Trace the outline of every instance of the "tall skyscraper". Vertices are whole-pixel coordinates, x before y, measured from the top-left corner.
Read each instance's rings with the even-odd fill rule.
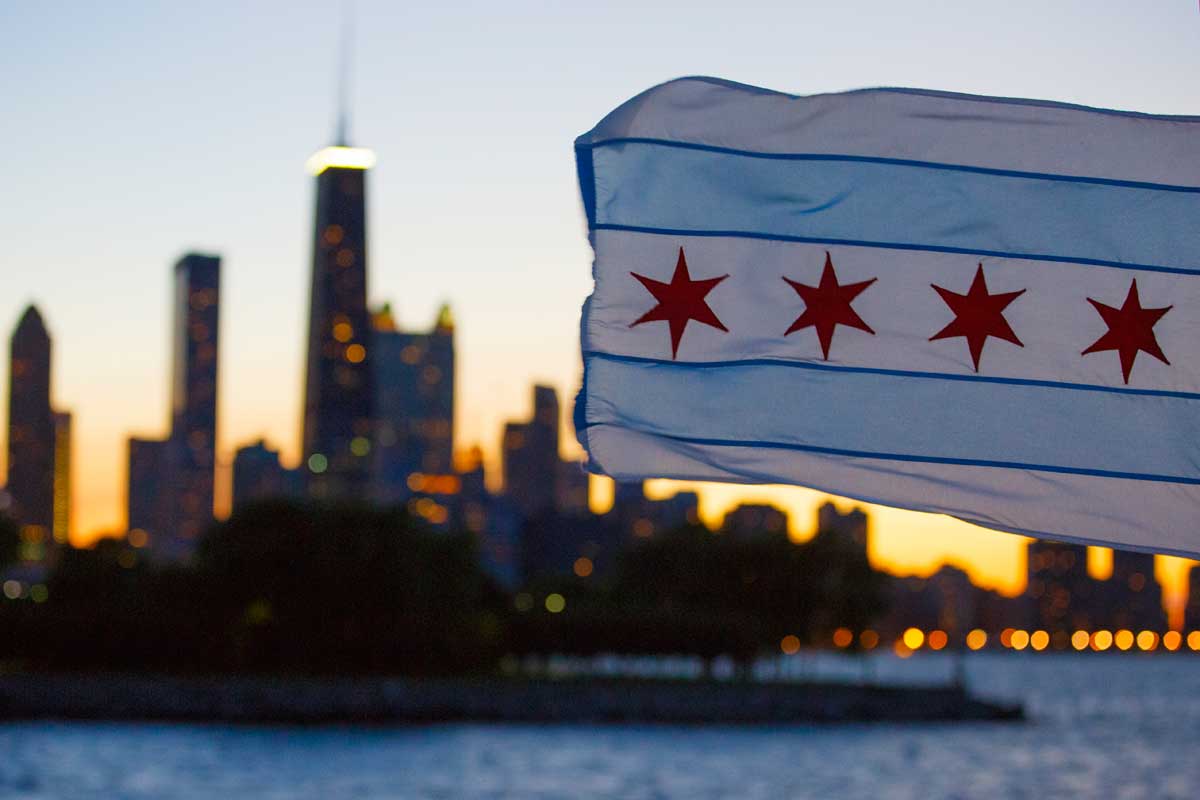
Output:
[[[1162,589],[1155,576],[1155,558],[1154,554],[1114,550],[1112,563],[1113,569],[1108,588],[1108,600],[1111,610],[1107,624],[1114,629],[1148,630],[1161,631],[1166,628],[1166,616],[1162,601]]]
[[[127,502],[127,530],[131,533],[139,531],[138,537],[149,543],[156,554],[168,548],[169,541],[160,546],[160,540],[169,540],[170,529],[167,517],[170,510],[172,490],[171,464],[168,456],[169,442],[161,439],[129,438],[128,443]]]
[[[52,536],[56,544],[62,545],[69,541],[72,512],[72,482],[71,478],[72,444],[72,415],[68,412],[55,412],[54,497]]]
[[[431,477],[435,478],[453,475],[455,371],[454,322],[448,306],[442,306],[432,329],[427,332],[411,332],[398,330],[387,306],[374,316],[372,365],[375,391],[374,410],[376,418],[373,458],[375,500],[387,504],[404,502]]]
[[[1079,629],[1092,630],[1100,625],[1102,614],[1095,608],[1101,590],[1100,583],[1091,578],[1088,572],[1086,546],[1057,542],[1036,540],[1029,543],[1027,554],[1027,584],[1026,593],[1032,604],[1030,626],[1048,631],[1052,636],[1061,632],[1070,634]]]
[[[369,486],[374,408],[372,328],[367,306],[367,262],[366,176],[375,159],[370,150],[346,146],[344,123],[340,123],[336,145],[322,149],[308,160],[308,168],[316,180],[302,447],[310,495],[322,498],[365,499]]]
[[[51,340],[39,311],[32,304],[24,312],[11,338],[10,358],[7,490],[11,498],[11,512],[21,529],[23,544],[22,555],[27,560],[40,560],[51,540],[54,522],[55,424],[51,403]]]
[[[189,555],[197,537],[212,523],[214,505],[215,449],[217,428],[218,350],[220,275],[220,259],[216,256],[188,253],[175,264],[172,329],[173,355],[171,394],[171,474],[175,496],[171,505],[170,540],[156,542],[157,553],[172,558]]]
[[[559,456],[559,405],[556,390],[547,386],[535,386],[533,390],[533,416],[527,423],[506,423],[502,443],[503,476],[505,492],[521,514],[528,519],[554,510],[558,498]]]

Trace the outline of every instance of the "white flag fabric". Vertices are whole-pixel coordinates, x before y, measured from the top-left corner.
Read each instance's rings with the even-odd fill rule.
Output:
[[[574,410],[577,431],[594,471],[622,480],[657,478],[802,485],[865,501],[951,515],[989,527],[1068,541],[1200,556],[1200,119],[1102,110],[1058,103],[899,89],[877,89],[799,97],[709,78],[686,78],[657,86],[623,104],[575,142],[578,171],[594,254],[594,289],[581,318],[584,382]]]

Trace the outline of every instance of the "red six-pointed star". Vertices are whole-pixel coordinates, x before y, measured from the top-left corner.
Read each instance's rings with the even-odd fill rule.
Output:
[[[726,328],[705,301],[707,294],[729,275],[709,279],[691,280],[684,252],[681,246],[675,269],[670,283],[665,283],[631,272],[654,297],[659,303],[629,326],[633,327],[649,321],[668,321],[672,347],[672,359],[676,358],[679,345],[688,321],[695,320],[727,333]]]
[[[815,327],[822,350],[824,360],[828,360],[830,347],[836,326],[840,324],[868,332],[874,336],[873,331],[851,307],[851,302],[878,278],[851,284],[840,285],[833,267],[830,255],[827,250],[824,267],[818,287],[808,286],[783,277],[802,299],[806,306],[804,311],[785,332],[785,336],[810,326]]]
[[[1141,307],[1135,278],[1133,279],[1123,306],[1118,309],[1099,302],[1091,298],[1087,298],[1100,315],[1108,327],[1108,331],[1083,351],[1081,355],[1110,350],[1118,350],[1124,381],[1127,385],[1138,350],[1146,352],[1166,364],[1171,364],[1161,349],[1153,332],[1153,327],[1173,306],[1151,309]]]
[[[967,341],[976,372],[978,372],[981,356],[988,336],[992,336],[1023,347],[1023,343],[1017,338],[1002,312],[1007,306],[1026,290],[989,295],[981,263],[978,268],[967,294],[961,295],[936,285],[931,285],[953,312],[956,317],[939,332],[930,337],[930,341],[947,338],[964,337]]]

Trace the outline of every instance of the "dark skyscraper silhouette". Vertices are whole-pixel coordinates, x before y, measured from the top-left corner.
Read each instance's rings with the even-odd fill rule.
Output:
[[[11,339],[10,360],[7,483],[15,518],[22,529],[22,538],[26,545],[41,545],[24,551],[39,559],[43,546],[50,543],[54,520],[54,491],[56,434],[54,414],[51,407],[51,341],[39,311],[30,305],[23,314]]]
[[[169,511],[172,479],[168,453],[168,442],[161,439],[131,437],[128,441],[126,517],[128,532],[140,531],[158,552],[158,538],[166,536],[169,529],[167,517]]]
[[[371,322],[367,307],[366,175],[375,158],[368,150],[347,147],[339,134],[338,144],[320,151],[308,160],[309,170],[317,177],[313,236],[302,450],[310,495],[325,498],[365,498],[369,487],[373,420],[373,399]]]
[[[219,299],[220,291],[220,259],[215,256],[188,253],[175,264],[172,326],[173,354],[171,395],[171,450],[175,496],[171,509],[173,541],[158,542],[158,552],[171,558],[187,556],[197,538],[213,520],[215,453],[217,421]]]
[[[505,492],[517,509],[528,519],[553,510],[558,500],[557,485],[559,470],[559,405],[556,390],[547,386],[535,386],[533,390],[533,417],[527,422],[506,424],[502,444],[503,473]]]
[[[376,439],[374,443],[375,499],[384,504],[404,502],[420,487],[425,476],[450,476],[453,472],[455,360],[454,347],[454,321],[448,306],[442,306],[432,329],[426,332],[403,331],[398,329],[387,307],[375,315],[373,365],[375,388]]]

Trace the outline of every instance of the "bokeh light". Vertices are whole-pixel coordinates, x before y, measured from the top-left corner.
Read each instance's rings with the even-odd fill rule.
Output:
[[[903,632],[902,641],[906,648],[912,651],[919,649],[924,642],[925,636],[921,630],[914,627],[910,627]]]

